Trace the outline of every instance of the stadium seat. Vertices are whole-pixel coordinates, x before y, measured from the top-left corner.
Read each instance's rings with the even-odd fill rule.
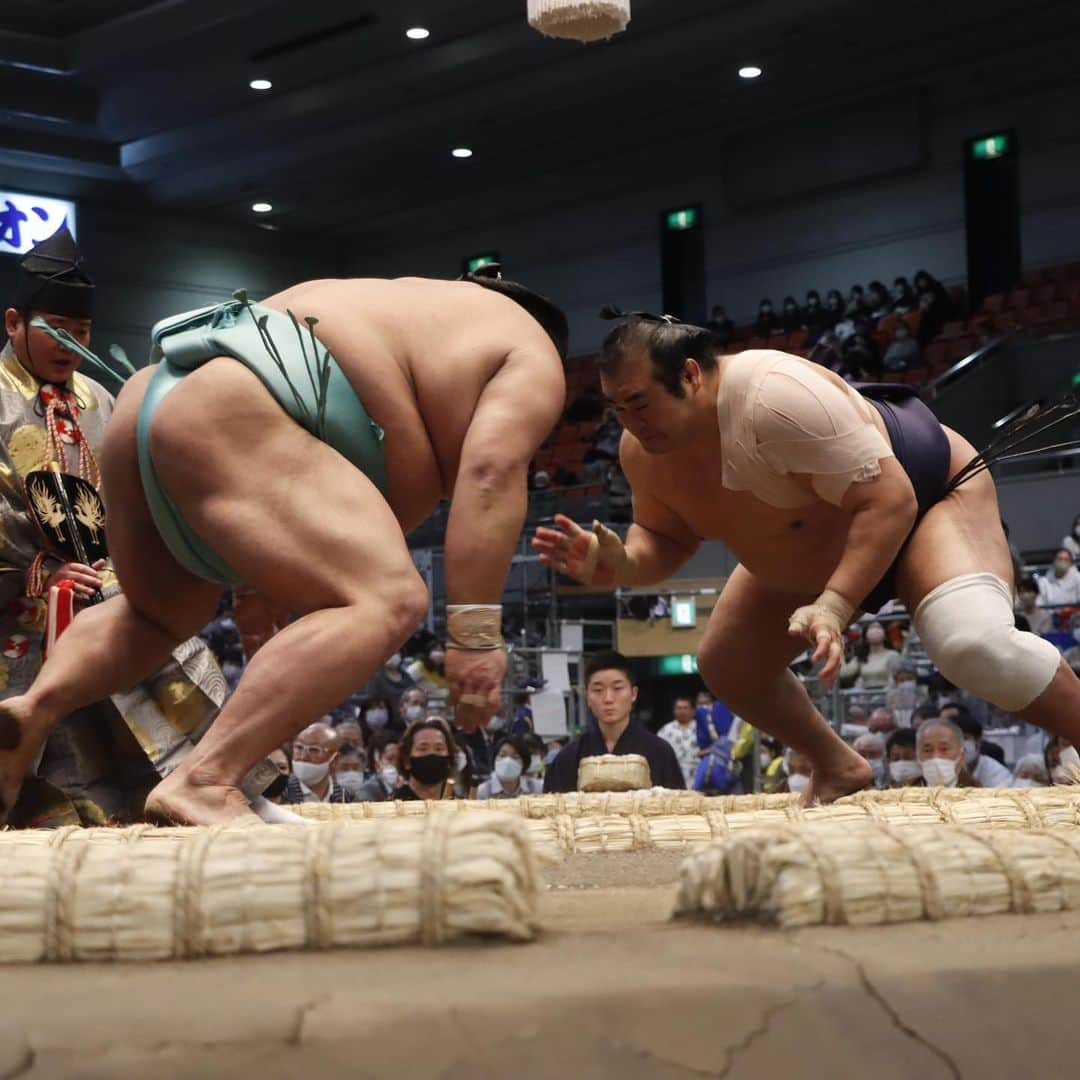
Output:
[[[936,376],[948,367],[946,344],[942,342],[933,342],[924,351],[924,359],[932,374]]]
[[[1003,294],[994,294],[986,297],[983,301],[981,310],[990,313],[997,313],[1003,311],[1005,307],[1005,298]]]
[[[803,329],[792,332],[787,336],[785,347],[788,352],[795,352],[802,348],[806,341],[807,335],[807,330]]]
[[[1031,305],[1031,293],[1029,289],[1023,288],[1019,288],[1013,290],[1008,296],[1006,307],[1017,312],[1022,311]]]
[[[1058,300],[1058,285],[1054,282],[1050,282],[1035,289],[1032,294],[1033,303],[1043,306],[1053,303]]]
[[[964,335],[966,328],[965,322],[961,320],[947,322],[943,327],[938,337],[938,340],[948,340],[957,338]]]

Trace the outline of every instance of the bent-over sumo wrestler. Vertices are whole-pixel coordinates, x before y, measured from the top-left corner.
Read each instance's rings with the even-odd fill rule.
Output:
[[[560,514],[554,529],[540,528],[533,542],[545,563],[583,582],[609,587],[658,584],[677,570],[706,538],[723,541],[740,560],[712,612],[699,652],[699,669],[710,690],[746,720],[812,759],[815,774],[807,799],[831,800],[871,783],[871,767],[834,733],[788,666],[810,641],[824,684],[831,685],[843,661],[842,633],[857,612],[874,612],[895,596],[907,606],[928,656],[950,682],[1080,745],[1080,682],[1051,643],[1014,628],[1012,566],[988,465],[1047,423],[1076,414],[1073,401],[1026,420],[982,456],[960,435],[942,426],[910,389],[896,386],[854,388],[821,367],[781,352],[763,349],[722,356],[708,331],[669,318],[607,310],[605,316],[626,318],[606,339],[600,363],[603,390],[625,427],[619,457],[633,491],[633,520],[625,544],[598,522],[589,532]]]
[[[486,270],[459,282],[412,279],[321,280],[302,283],[254,305],[241,293],[231,302],[165,320],[154,327],[152,365],[131,378],[120,395],[100,464],[110,499],[109,546],[124,592],[75,619],[27,693],[0,705],[0,719],[17,734],[15,747],[0,754],[0,794],[10,807],[32,755],[58,717],[155,668],[176,644],[212,619],[222,584],[242,582],[299,616],[259,649],[213,726],[183,763],[149,794],[145,813],[152,819],[204,825],[253,816],[239,783],[251,765],[344,699],[408,638],[427,613],[428,595],[407,548],[404,534],[421,523],[444,496],[452,499],[445,541],[448,641],[446,669],[460,724],[474,725],[495,711],[505,668],[499,600],[526,513],[528,464],[563,410],[567,321],[553,303]]]

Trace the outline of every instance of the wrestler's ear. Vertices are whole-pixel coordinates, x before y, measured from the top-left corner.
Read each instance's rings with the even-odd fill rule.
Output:
[[[5,332],[9,338],[13,338],[21,327],[22,321],[22,315],[19,310],[13,307],[8,307],[5,312]]]
[[[698,361],[693,358],[688,358],[684,363],[681,376],[683,381],[687,387],[695,392],[701,389],[703,379],[703,374],[702,369]]]

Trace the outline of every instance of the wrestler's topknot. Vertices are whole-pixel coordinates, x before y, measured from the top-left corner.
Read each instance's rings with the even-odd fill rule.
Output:
[[[652,360],[656,377],[672,395],[680,398],[686,396],[681,377],[687,360],[693,358],[704,371],[715,370],[722,347],[713,334],[705,328],[682,322],[670,315],[659,316],[640,311],[627,312],[610,305],[602,309],[600,317],[608,320],[621,319],[626,320],[609,333],[604,342],[598,364],[602,374],[615,375],[628,352],[646,352]]]

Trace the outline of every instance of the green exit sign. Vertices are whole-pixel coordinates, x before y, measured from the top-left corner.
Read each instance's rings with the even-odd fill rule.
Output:
[[[500,262],[500,260],[498,252],[490,252],[467,257],[463,262],[465,272],[472,273],[486,266]]]
[[[698,674],[697,657],[690,654],[664,656],[659,658],[659,674],[666,675]]]
[[[700,225],[701,212],[699,207],[694,206],[670,211],[666,215],[666,226],[669,231],[684,231],[696,228]]]
[[[972,144],[972,156],[977,160],[991,160],[999,158],[1009,153],[1011,149],[1011,140],[1008,134],[998,134],[974,140]]]

